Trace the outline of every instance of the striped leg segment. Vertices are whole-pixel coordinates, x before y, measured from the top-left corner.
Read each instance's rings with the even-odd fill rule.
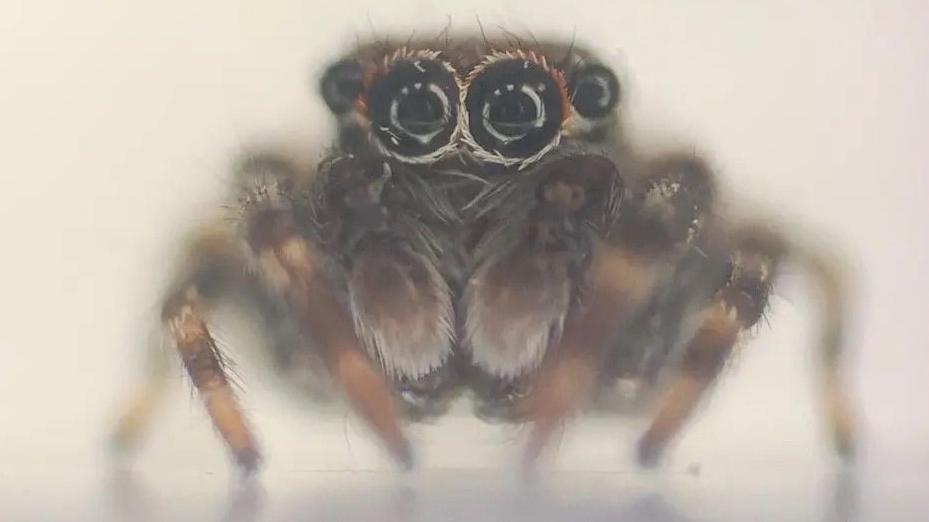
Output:
[[[216,294],[244,273],[239,247],[224,227],[204,228],[191,242],[182,272],[181,282],[165,301],[162,317],[181,360],[217,429],[243,470],[250,472],[256,469],[260,461],[260,454],[240,408],[226,374],[221,353],[206,324],[209,306],[208,297]],[[167,362],[153,354],[148,375],[130,395],[129,401],[118,420],[112,436],[113,447],[123,451],[133,449],[150,424],[157,406],[161,401],[168,378]]]
[[[166,304],[164,319],[168,326],[183,364],[193,384],[197,390],[215,427],[229,448],[240,467],[247,472],[255,471],[260,463],[260,453],[240,407],[226,373],[222,355],[205,322],[206,309],[195,286],[189,286]]]

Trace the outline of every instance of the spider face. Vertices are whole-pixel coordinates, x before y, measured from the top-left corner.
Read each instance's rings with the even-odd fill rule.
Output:
[[[441,237],[456,253],[457,267],[441,260],[438,267],[457,306],[469,307],[474,313],[456,314],[452,336],[456,354],[444,362],[456,371],[411,365],[408,372],[395,374],[403,402],[418,416],[427,404],[441,403],[439,396],[450,388],[470,387],[465,381],[446,385],[464,373],[474,379],[480,402],[497,405],[493,410],[502,413],[521,395],[506,390],[531,388],[529,376],[537,369],[552,339],[557,338],[571,301],[583,279],[583,266],[591,257],[590,227],[606,229],[618,216],[624,181],[602,150],[592,155],[583,145],[602,139],[617,110],[620,94],[616,75],[591,54],[573,46],[539,44],[531,49],[510,45],[488,46],[473,39],[439,49],[411,44],[395,50],[374,46],[359,48],[355,54],[330,66],[322,77],[319,91],[339,121],[344,151],[370,158],[421,182],[425,199],[453,208],[453,226],[428,226],[432,242]],[[393,352],[368,349],[386,368],[395,368]],[[524,250],[517,259],[499,260],[494,257],[509,250]],[[527,277],[512,290],[513,269]],[[406,212],[404,205],[389,205],[389,213]],[[436,212],[427,210],[417,214],[419,220]],[[344,221],[344,216],[336,211],[332,221]]]
[[[470,396],[482,418],[533,423],[526,458],[531,462],[562,420],[584,407],[618,408],[616,390],[634,383],[640,399],[658,396],[652,426],[638,445],[642,463],[654,462],[725,365],[739,336],[761,319],[781,262],[791,259],[812,274],[824,293],[823,355],[830,420],[840,450],[850,450],[851,415],[835,369],[841,335],[841,284],[822,255],[756,223],[727,222],[716,217],[713,176],[706,164],[692,154],[666,153],[652,159],[635,153],[616,130],[622,89],[614,72],[589,52],[569,44],[534,43],[530,46],[465,38],[452,43],[413,42],[396,49],[373,43],[332,64],[321,77],[320,92],[340,128],[337,146],[312,174],[302,172],[287,158],[259,155],[245,161],[235,227],[224,221],[200,232],[177,270],[177,281],[165,298],[164,319],[182,361],[224,440],[244,469],[257,467],[259,452],[227,378],[224,360],[205,322],[222,288],[245,287],[268,322],[269,344],[280,369],[314,391],[329,385],[347,399],[402,464],[411,465],[412,452],[399,421],[438,415],[459,395]],[[147,384],[120,424],[115,439],[125,447],[141,429],[153,401]]]
[[[524,168],[536,162],[558,146],[563,136],[581,138],[605,124],[619,103],[619,82],[613,72],[584,53],[559,46],[539,46],[538,50],[504,46],[481,50],[478,45],[465,44],[440,51],[429,48],[405,47],[390,51],[363,48],[353,57],[336,62],[323,74],[320,91],[329,108],[367,144],[354,143],[354,147],[373,145],[382,154],[410,164],[428,164],[454,154],[466,154],[482,162]]]

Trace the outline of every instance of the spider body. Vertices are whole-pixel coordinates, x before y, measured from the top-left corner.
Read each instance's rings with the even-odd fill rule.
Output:
[[[639,397],[657,395],[653,424],[638,445],[642,463],[654,462],[718,375],[740,334],[760,320],[781,262],[789,258],[810,269],[823,290],[825,316],[822,349],[830,419],[839,449],[849,450],[851,433],[847,400],[836,373],[842,317],[840,282],[823,257],[758,224],[730,223],[715,216],[713,174],[698,157],[671,153],[650,159],[633,153],[618,130],[620,84],[614,73],[591,53],[572,45],[464,40],[453,42],[410,42],[397,49],[371,43],[331,66],[321,78],[321,95],[338,120],[339,142],[312,174],[302,173],[283,157],[255,156],[242,163],[236,225],[208,227],[193,240],[165,300],[163,317],[182,361],[219,432],[243,469],[256,468],[260,453],[227,379],[221,354],[206,324],[210,307],[228,286],[245,286],[267,318],[278,367],[316,386],[324,381],[343,394],[400,462],[411,465],[412,454],[400,422],[442,414],[451,400],[464,392],[474,399],[476,413],[485,419],[532,423],[526,460],[534,460],[559,422],[587,405],[617,410],[614,389],[635,382]],[[147,421],[153,401],[152,386],[142,386],[117,428],[116,441],[131,445]]]

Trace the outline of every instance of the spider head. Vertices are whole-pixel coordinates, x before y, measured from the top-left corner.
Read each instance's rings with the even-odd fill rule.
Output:
[[[614,116],[620,100],[620,84],[614,72],[585,51],[573,47],[540,43],[530,46],[508,42],[480,42],[465,40],[437,51],[435,42],[410,42],[402,47],[385,49],[383,45],[367,46],[330,66],[321,77],[320,92],[329,110],[339,118],[343,148],[353,151],[364,150],[412,164],[431,164],[450,156],[465,155],[478,161],[523,170],[557,149],[563,140],[592,141],[602,139]]]

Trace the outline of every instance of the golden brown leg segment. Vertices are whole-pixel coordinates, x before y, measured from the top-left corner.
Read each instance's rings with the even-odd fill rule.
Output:
[[[225,374],[220,353],[206,326],[204,318],[207,310],[203,288],[214,294],[220,287],[230,283],[230,278],[241,277],[244,273],[240,251],[229,230],[217,225],[200,230],[190,243],[177,288],[165,301],[162,318],[185,367],[204,402],[212,421],[244,470],[253,471],[259,463],[260,456]],[[167,362],[156,353],[152,358],[147,379],[133,392],[115,428],[112,438],[113,446],[121,451],[134,448],[150,423],[168,380]]]
[[[599,244],[594,252],[591,285],[582,302],[569,313],[560,341],[542,368],[525,403],[526,412],[533,423],[524,457],[524,463],[528,466],[534,462],[547,445],[557,427],[578,409],[588,397],[596,380],[598,367],[603,349],[609,346],[624,323],[643,302],[651,288],[653,276],[646,259],[638,258],[619,248]]]
[[[848,458],[853,451],[853,419],[851,403],[843,385],[839,370],[844,299],[841,281],[834,264],[827,262],[820,253],[787,245],[777,236],[760,227],[745,227],[734,232],[735,246],[729,278],[706,309],[702,321],[695,335],[686,348],[680,370],[659,402],[659,409],[650,427],[641,440],[638,447],[640,461],[647,465],[656,463],[665,447],[688,419],[730,354],[739,332],[755,324],[761,318],[780,260],[789,254],[812,275],[821,292],[824,327],[819,347],[823,372],[824,402],[837,453]]]
[[[244,471],[250,472],[256,469],[260,462],[260,454],[225,372],[221,354],[205,323],[205,309],[196,286],[188,286],[166,304],[164,312],[164,320],[168,326],[183,364],[199,394],[215,427]]]
[[[824,327],[819,347],[822,367],[824,403],[836,450],[842,456],[849,457],[853,450],[853,418],[850,400],[843,386],[840,371],[841,341],[844,316],[844,298],[842,285],[834,264],[827,261],[820,251],[786,244],[783,239],[762,227],[746,226],[733,231],[734,247],[729,278],[706,309],[702,324],[686,349],[679,373],[660,402],[658,413],[639,444],[639,459],[644,464],[655,464],[666,446],[690,416],[706,390],[716,377],[731,352],[739,332],[755,324],[762,316],[780,261],[789,255],[811,274],[821,292]]]
[[[718,375],[730,354],[740,331],[754,324],[762,317],[779,263],[785,253],[785,246],[780,238],[760,228],[746,227],[732,232],[732,250],[729,274],[712,299],[704,308],[700,324],[693,337],[685,348],[681,365],[663,397],[658,401],[658,410],[650,427],[638,443],[638,458],[642,465],[656,464],[667,445],[691,415],[706,391]]]
[[[372,364],[355,332],[349,313],[333,292],[327,280],[317,271],[310,248],[304,239],[293,236],[282,241],[274,249],[275,256],[290,278],[289,288],[290,298],[322,353],[334,381],[339,383],[352,406],[365,420],[386,445],[393,457],[405,468],[410,468],[413,464],[412,449],[400,426],[392,391],[380,371]]]
[[[674,378],[665,394],[659,401],[659,408],[650,427],[640,441],[638,448],[638,458],[643,465],[652,465],[656,463],[667,444],[680,429],[692,413],[706,390],[712,383],[728,357],[740,331],[745,325],[739,318],[736,310],[721,295],[704,311],[705,315],[695,335],[686,348],[679,374]]]

